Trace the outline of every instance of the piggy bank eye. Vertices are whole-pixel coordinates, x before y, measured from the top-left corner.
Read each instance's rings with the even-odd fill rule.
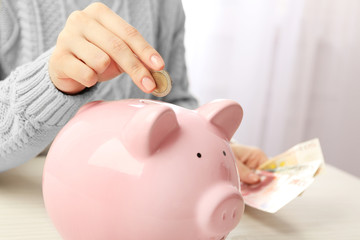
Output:
[[[197,157],[200,158],[201,158],[201,153],[197,153]]]
[[[226,152],[224,151],[223,150],[223,155],[226,156]]]

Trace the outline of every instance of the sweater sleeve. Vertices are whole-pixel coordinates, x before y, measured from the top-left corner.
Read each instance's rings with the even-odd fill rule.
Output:
[[[174,26],[167,27],[174,30],[171,37],[168,51],[170,51],[164,55],[168,55],[166,65],[166,69],[169,73],[172,78],[173,82],[172,87],[170,94],[163,98],[161,100],[185,107],[191,109],[198,107],[198,103],[197,99],[193,96],[189,90],[189,83],[187,73],[187,69],[185,59],[184,35],[185,31],[185,15],[181,1],[169,1],[173,4],[165,11],[170,15],[175,17],[174,21],[166,21],[169,22],[174,23]],[[177,6],[174,6],[174,2],[175,2]]]
[[[52,50],[52,48],[33,61],[17,68],[6,77],[0,81],[0,172],[17,166],[34,157],[46,147],[51,142],[58,132],[66,123],[89,98],[94,90],[86,91],[82,94],[74,96],[67,95],[56,89],[50,79],[48,72],[48,63]]]

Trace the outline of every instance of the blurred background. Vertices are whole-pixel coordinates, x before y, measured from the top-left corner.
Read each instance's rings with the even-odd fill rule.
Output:
[[[187,62],[192,91],[203,104],[217,98],[229,98],[238,101],[244,109],[243,121],[234,138],[242,143],[259,146],[270,156],[274,156],[303,141],[319,137],[326,162],[360,177],[360,26],[360,1],[356,0],[231,0],[183,0],[186,17],[186,32],[185,41]]]

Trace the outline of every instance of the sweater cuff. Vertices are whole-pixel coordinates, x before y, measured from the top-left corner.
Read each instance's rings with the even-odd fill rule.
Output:
[[[26,120],[30,121],[35,128],[45,125],[52,126],[64,126],[78,110],[82,105],[89,101],[96,86],[84,91],[77,95],[68,95],[58,90],[51,81],[48,71],[48,63],[52,51],[46,52],[33,62],[24,66],[20,71],[15,71],[14,74],[18,75],[16,83],[15,91],[12,95],[13,105],[18,114],[23,116],[25,121]]]

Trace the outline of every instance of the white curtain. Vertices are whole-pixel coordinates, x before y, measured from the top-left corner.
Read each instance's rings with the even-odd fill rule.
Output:
[[[229,98],[238,101],[244,108],[244,121],[234,137],[242,143],[260,146],[270,156],[277,154],[297,143],[315,137],[319,137],[327,162],[360,176],[360,126],[360,1],[356,0],[241,0],[183,0],[187,18],[185,42],[187,51],[187,59],[192,91],[197,95],[202,104],[217,98]]]

